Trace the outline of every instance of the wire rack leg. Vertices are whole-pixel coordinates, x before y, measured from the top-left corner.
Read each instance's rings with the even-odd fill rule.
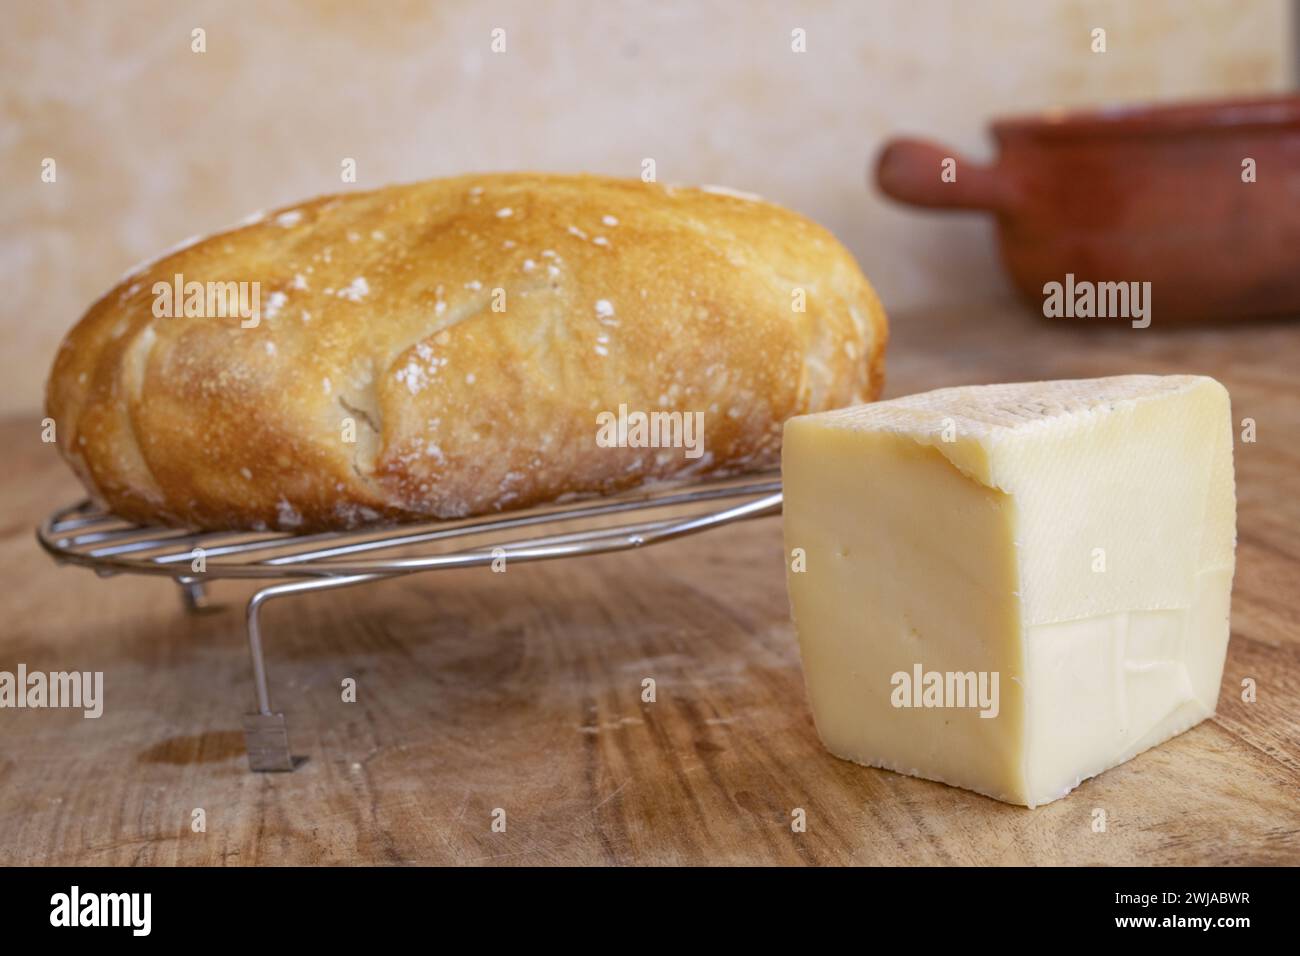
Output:
[[[208,596],[206,586],[203,582],[192,578],[178,578],[177,582],[180,588],[183,606],[186,612],[193,614],[206,610],[209,606]]]
[[[268,598],[275,596],[276,587],[261,589],[250,599],[247,609],[247,628],[256,699],[256,711],[245,715],[243,720],[250,770],[257,772],[287,772],[295,769],[287,738],[287,725],[284,714],[272,712],[264,656],[260,623],[260,608]]]
[[[263,605],[272,598],[310,591],[330,589],[374,579],[374,575],[310,579],[269,586],[256,592],[248,602],[246,619],[257,711],[245,715],[243,720],[250,770],[257,772],[287,772],[295,769],[295,763],[290,752],[285,714],[272,711],[263,647],[260,613]]]

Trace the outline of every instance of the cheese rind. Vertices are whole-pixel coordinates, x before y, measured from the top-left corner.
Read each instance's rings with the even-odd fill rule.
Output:
[[[792,562],[788,580],[810,701],[823,743],[839,756],[972,789],[1006,801],[1034,806],[1059,798],[1083,781],[1192,726],[1214,712],[1228,636],[1228,602],[1234,563],[1235,529],[1231,421],[1227,391],[1212,379],[1193,376],[1128,376],[1105,379],[957,388],[793,419],[786,424],[783,466],[786,550],[802,549],[804,570]],[[893,676],[919,670],[943,675],[998,674],[997,716],[982,716],[974,706],[899,706]]]

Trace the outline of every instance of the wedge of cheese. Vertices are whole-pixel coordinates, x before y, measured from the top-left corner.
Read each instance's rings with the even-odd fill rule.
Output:
[[[1138,376],[954,388],[792,419],[785,426],[783,460],[784,520],[790,594],[814,719],[825,746],[840,757],[977,791],[1000,800],[1034,807],[1062,797],[1082,782],[1193,726],[1215,712],[1229,633],[1229,601],[1235,553],[1235,504],[1229,396],[1219,383],[1203,376]]]

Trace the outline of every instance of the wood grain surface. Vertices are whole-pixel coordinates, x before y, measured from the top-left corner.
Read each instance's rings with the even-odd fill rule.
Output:
[[[941,785],[842,762],[822,750],[808,712],[784,586],[780,522],[764,520],[636,552],[574,561],[436,573],[270,603],[265,618],[273,699],[288,715],[293,750],[307,759],[293,774],[248,773],[239,721],[252,695],[242,616],[249,585],[215,584],[216,611],[186,616],[172,583],[154,579],[100,579],[86,570],[57,567],[37,548],[32,529],[48,511],[77,497],[78,488],[31,417],[0,423],[5,458],[0,497],[0,669],[104,671],[105,711],[98,721],[62,710],[0,710],[0,864],[1018,864],[1300,863],[1300,330],[1293,322],[1165,332],[1158,328],[1058,327],[1010,306],[894,316],[887,395],[958,384],[1143,372],[1212,374],[1229,386],[1236,419],[1254,418],[1259,440],[1236,446],[1240,541],[1229,650],[1218,717],[1084,784],[1068,798],[1031,811]],[[357,680],[357,702],[343,703],[340,686],[348,676]],[[791,832],[794,808],[806,811],[807,832]],[[643,678],[656,681],[656,702],[641,701]],[[1246,677],[1256,681],[1257,701],[1241,700]],[[495,809],[505,809],[506,832],[491,829]],[[190,828],[196,807],[206,814],[206,832]],[[1106,810],[1107,829],[1093,832],[1096,808]]]

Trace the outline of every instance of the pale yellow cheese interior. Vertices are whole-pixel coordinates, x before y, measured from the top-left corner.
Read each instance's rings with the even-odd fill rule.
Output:
[[[958,388],[794,419],[786,425],[783,475],[787,552],[804,555],[805,569],[787,575],[809,697],[821,739],[838,756],[967,788],[1031,807],[1057,799],[1088,778],[1182,731],[1214,713],[1228,637],[1228,602],[1234,563],[1235,519],[1228,393],[1212,378],[1126,376],[1108,379]],[[891,675],[919,666],[938,672],[998,672],[998,715],[982,718],[974,707],[900,708],[891,703]]]

